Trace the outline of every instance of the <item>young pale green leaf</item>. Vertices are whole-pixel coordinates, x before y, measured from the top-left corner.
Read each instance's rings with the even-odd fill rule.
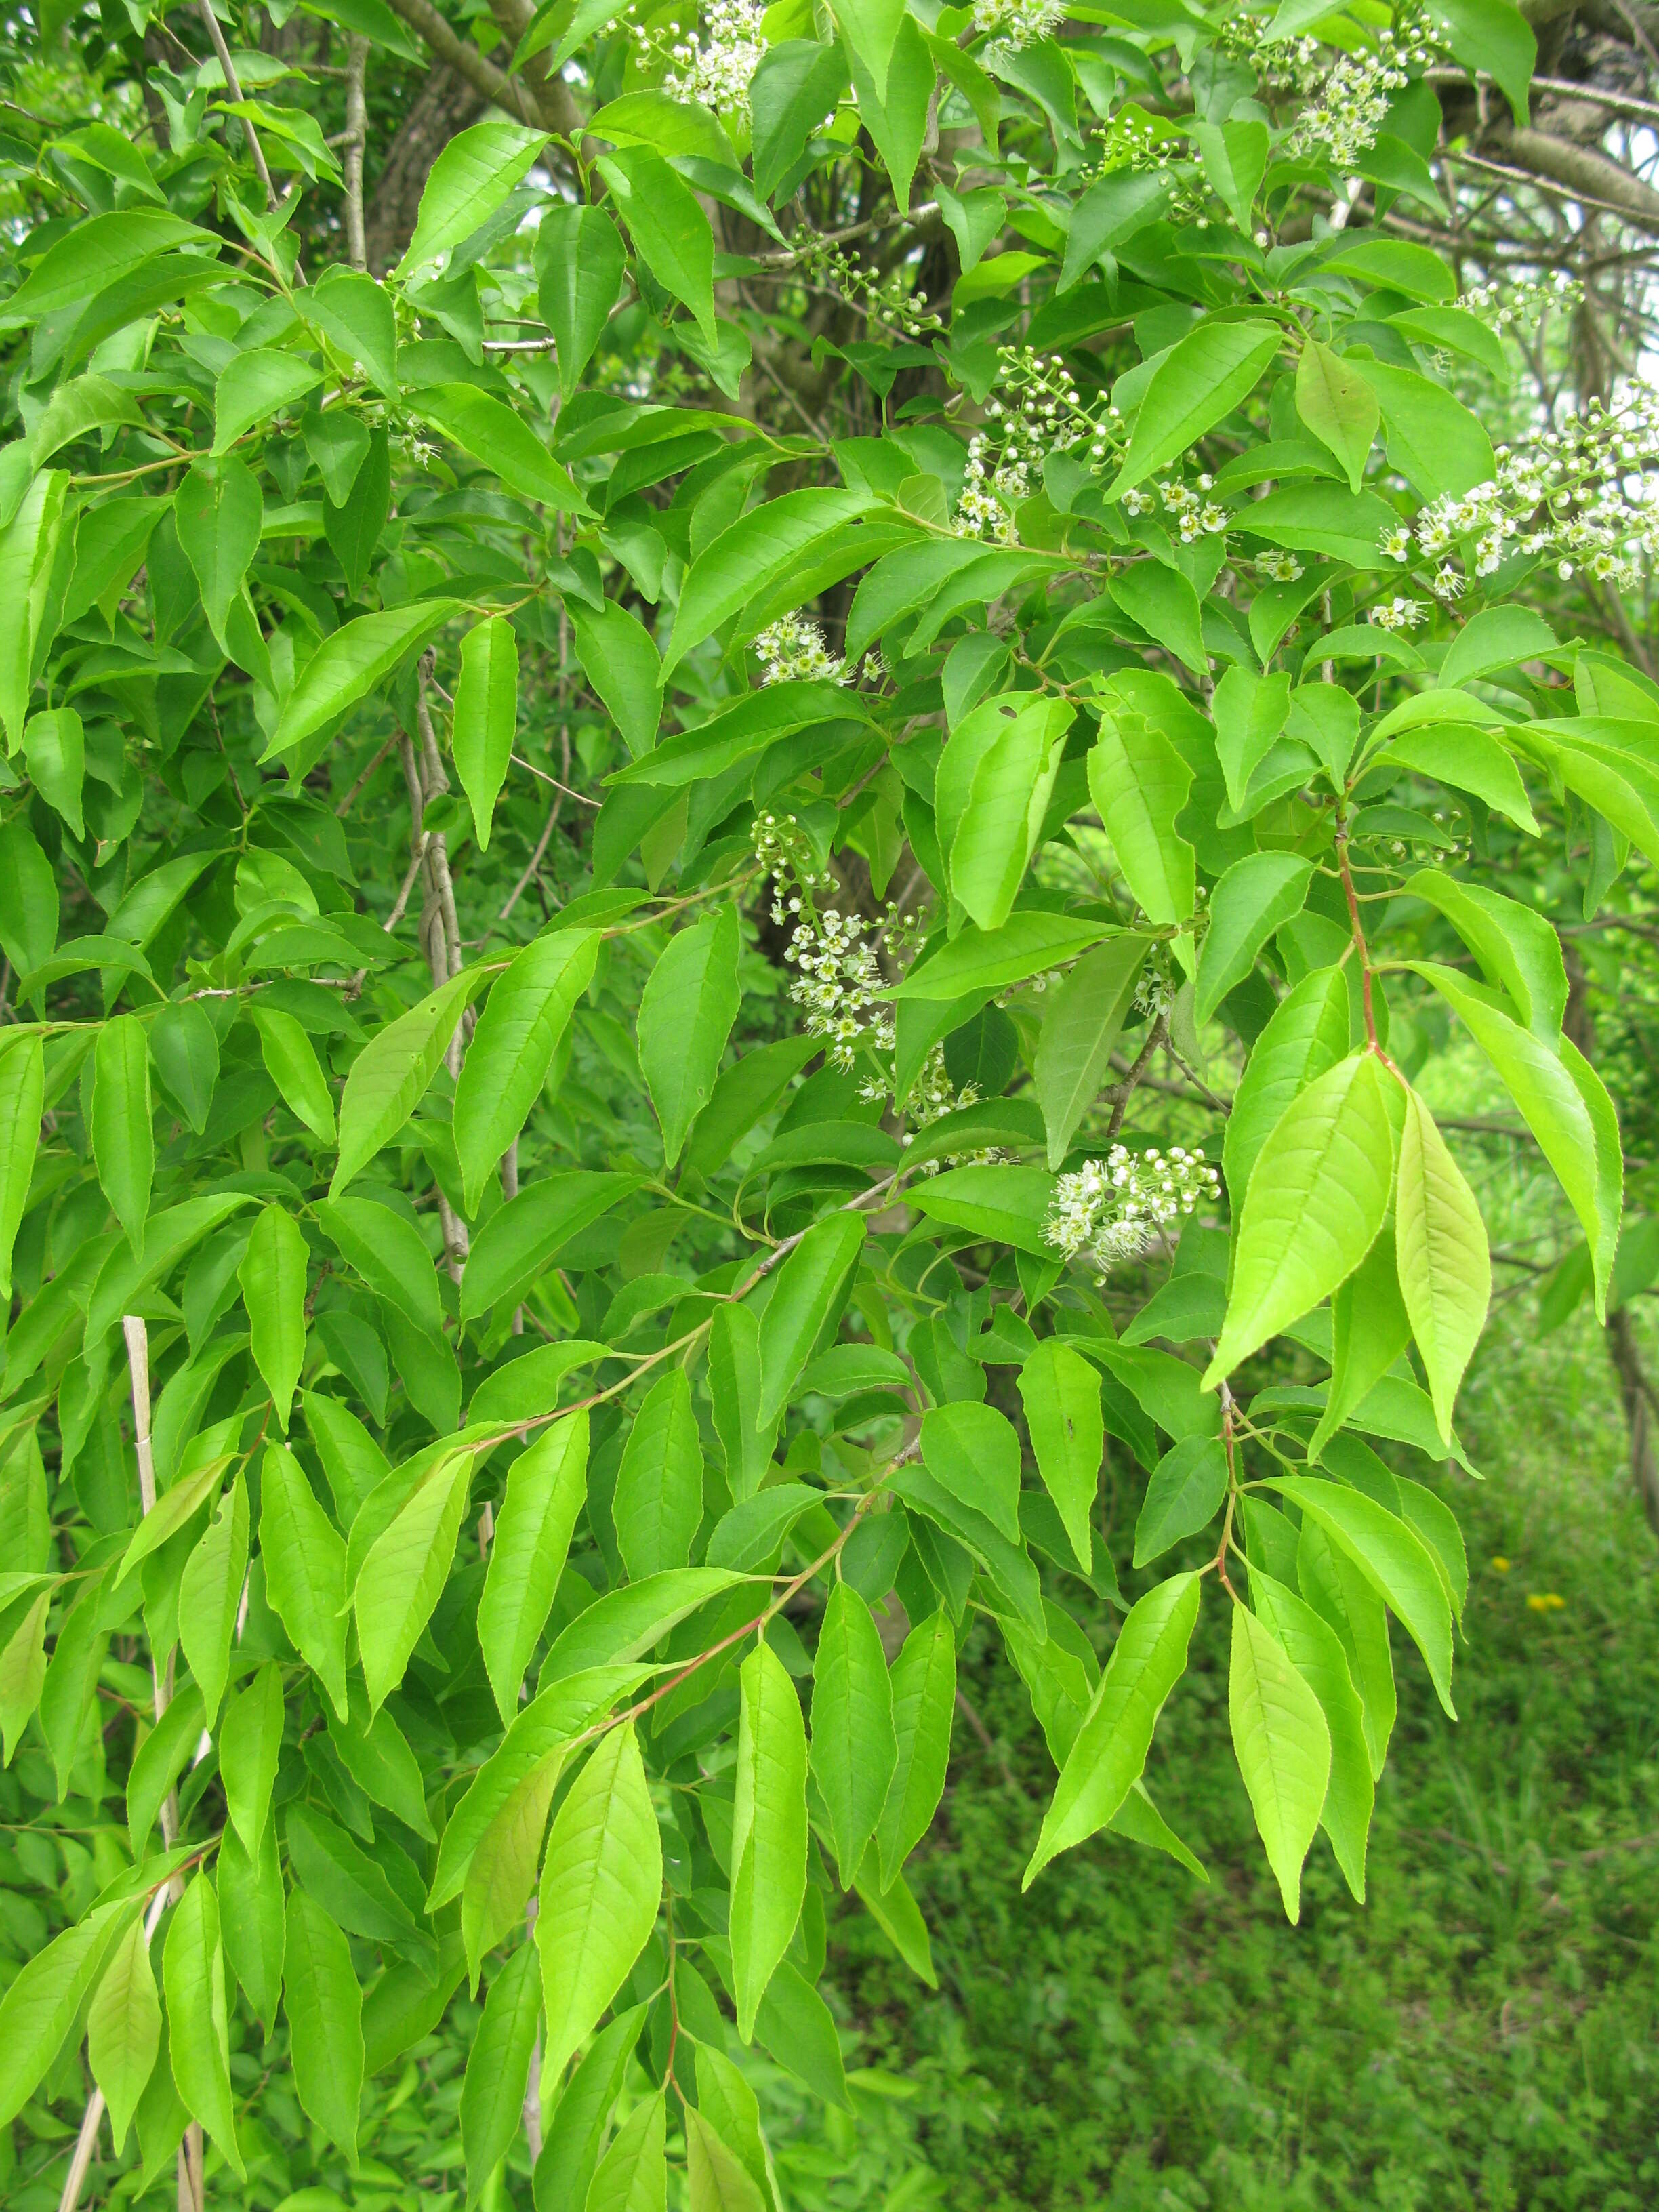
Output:
[[[345,1545],[323,1511],[299,1462],[287,1449],[272,1444],[266,1448],[261,1470],[260,1544],[269,1600],[297,1650],[322,1681],[337,1711],[343,1717],[349,1709],[345,1676]],[[258,1834],[239,1822],[250,1847]]]
[[[275,416],[288,409],[322,382],[321,371],[298,355],[253,346],[235,355],[219,374],[215,388],[215,433],[211,451],[215,458],[224,456],[250,429],[270,427]]]
[[[896,1766],[892,1692],[881,1639],[866,1600],[845,1581],[836,1583],[825,1608],[817,1647],[811,1705],[811,1765],[828,1810],[842,1886],[850,1887],[879,1819]]]
[[[1507,994],[1528,1030],[1553,1048],[1559,1039],[1568,995],[1568,981],[1560,942],[1553,924],[1533,909],[1484,886],[1460,882],[1437,868],[1418,871],[1403,887],[1406,895],[1422,898],[1443,914],[1475,955],[1490,980]]]
[[[586,1499],[589,1426],[587,1410],[580,1408],[549,1426],[514,1463],[509,1472],[503,1505],[497,1519],[477,1618],[479,1645],[504,1726],[518,1713],[524,1674],[552,1606],[578,1513]]]
[[[466,1952],[467,1968],[475,1992],[483,1956],[521,1924],[526,1903],[533,1890],[553,1799],[567,1757],[562,1744],[547,1751],[518,1778],[479,1837],[466,1864],[461,1887],[461,1932]]]
[[[17,1231],[26,1209],[40,1140],[44,1093],[44,1054],[40,1032],[15,1027],[0,1048],[0,1298],[9,1299],[12,1287],[11,1264]]]
[[[896,1755],[894,1771],[879,1819],[876,1838],[884,1891],[891,1887],[909,1854],[931,1824],[943,1791],[948,1762],[956,1699],[956,1642],[950,1615],[943,1607],[912,1628],[892,1668],[890,1678]]]
[[[522,2125],[526,2085],[540,2016],[541,1994],[538,1957],[533,1943],[521,1943],[493,1980],[467,2060],[460,2100],[460,2129],[467,2169],[469,2201],[476,2200],[514,2142]]]
[[[195,464],[174,495],[173,512],[179,543],[195,575],[202,604],[216,641],[224,645],[228,617],[259,546],[264,502],[257,477],[245,462],[232,456]]]
[[[1192,771],[1171,742],[1139,715],[1108,713],[1102,715],[1099,738],[1088,759],[1089,787],[1122,872],[1137,902],[1152,922],[1167,925],[1185,921],[1194,910],[1196,883],[1194,850],[1175,827],[1191,787]]]
[[[137,1902],[97,1907],[59,1932],[21,1966],[0,2001],[0,2125],[9,2125],[31,2098],[56,2057],[107,1956],[137,1911]]]
[[[692,1123],[710,1097],[740,1001],[738,977],[739,933],[735,909],[723,905],[718,912],[673,936],[652,971],[641,998],[637,1025],[641,1061],[662,1129],[666,1165],[676,1163]]]
[[[1130,1011],[1150,941],[1126,931],[1085,954],[1059,986],[1048,991],[1033,1066],[1034,1084],[1045,1122],[1048,1168],[1059,1170],[1076,1131],[1092,1105],[1109,1074],[1111,1056]]]
[[[1144,1768],[1158,1714],[1183,1670],[1200,1599],[1200,1578],[1194,1572],[1171,1577],[1145,1594],[1127,1616],[1059,1781],[1023,1882],[1026,1888],[1056,1854],[1084,1841],[1110,1820]]]
[[[0,1764],[9,1766],[17,1743],[40,1700],[46,1674],[45,1637],[52,1591],[43,1589],[12,1631],[0,1653]]]
[[[85,771],[84,734],[82,719],[73,708],[64,708],[31,715],[24,733],[24,747],[31,783],[65,823],[78,842],[86,836],[82,805]]]
[[[1275,325],[1255,320],[1205,322],[1173,348],[1142,399],[1122,467],[1104,495],[1113,500],[1185,452],[1249,395],[1281,347],[1283,335]]]
[[[1012,1545],[1019,1543],[1020,1448],[1017,1434],[1008,1419],[991,1407],[968,1401],[933,1407],[923,1416],[919,1440],[922,1460],[930,1474],[956,1498],[992,1522]]]
[[[1287,1917],[1294,1923],[1299,1920],[1301,1868],[1321,1819],[1331,1770],[1330,1735],[1320,1702],[1273,1632],[1242,1603],[1234,1602],[1229,1678],[1229,1713],[1234,1747],[1270,1865],[1279,1883]]]
[[[352,1595],[362,1668],[372,1709],[377,1711],[402,1679],[410,1657],[447,1582],[470,1495],[474,1453],[463,1449],[439,1455],[363,1559]]]
[[[1319,1701],[1330,1738],[1330,1774],[1321,1820],[1347,1885],[1358,1902],[1364,1903],[1366,1845],[1374,1800],[1374,1784],[1368,1753],[1363,1705],[1354,1686],[1343,1644],[1335,1631],[1303,1597],[1261,1568],[1251,1566],[1249,1591],[1255,1611]]]
[[[161,2045],[161,2008],[149,1953],[149,1935],[142,1918],[136,1917],[110,1955],[88,2014],[88,2056],[93,2075],[109,2109],[112,2140],[118,2154],[125,2142],[130,2121],[154,2069]]]
[[[306,1301],[308,1254],[304,1236],[289,1212],[274,1202],[263,1207],[254,1224],[238,1273],[250,1324],[252,1353],[269,1390],[278,1425],[285,1436],[288,1431],[293,1397],[304,1358],[307,1331]]]
[[[737,2157],[767,2205],[773,2202],[769,2154],[762,2130],[757,2097],[743,2073],[721,2049],[699,2042],[696,2053],[696,2108],[720,2138]]]
[[[523,949],[494,984],[467,1051],[456,1088],[453,1127],[469,1212],[477,1212],[486,1180],[516,1137],[545,1084],[553,1057],[580,998],[591,981],[602,939],[597,931],[571,929],[550,932]]]
[[[121,1015],[104,1024],[94,1046],[91,1137],[99,1180],[136,1255],[142,1251],[154,1174],[155,1155],[148,1047],[143,1025],[135,1016]]]
[[[184,2102],[240,2179],[246,2178],[237,2135],[229,2064],[228,2005],[216,1894],[207,1875],[198,1871],[189,1882],[168,1927],[163,1954],[163,1978],[168,2026],[168,2051],[174,2078]]]
[[[499,118],[475,125],[450,139],[439,154],[422,193],[415,230],[395,274],[408,276],[472,235],[501,204],[532,167],[546,143],[546,135]]]
[[[1310,337],[1304,343],[1294,385],[1297,410],[1304,424],[1340,462],[1354,493],[1360,491],[1367,459],[1382,418],[1376,392],[1359,366],[1341,357],[1327,345]]]
[[[282,2006],[289,2023],[294,2084],[301,2106],[313,2124],[355,2164],[360,2104],[365,2067],[362,1994],[347,1938],[315,1899],[302,1887],[295,1887],[287,1900]]]
[[[1278,1006],[1253,1047],[1229,1117],[1223,1150],[1223,1168],[1235,1218],[1242,1212],[1260,1149],[1291,1103],[1304,1089],[1339,1062],[1348,1051],[1351,1003],[1343,970],[1332,967],[1317,969],[1301,980]]]
[[[911,969],[890,994],[896,1001],[955,1002],[975,992],[990,993],[1069,962],[1111,933],[1104,926],[1069,915],[1023,910],[1013,912],[998,931],[987,934],[970,926]]]
[[[690,309],[709,346],[717,343],[713,286],[714,243],[709,221],[695,195],[661,155],[643,146],[618,146],[597,165],[628,228],[638,253],[659,283]]]
[[[740,1504],[757,1492],[771,1461],[779,1419],[765,1423],[760,1418],[762,1377],[760,1323],[748,1305],[726,1304],[717,1310],[709,1335],[708,1379],[714,1428],[725,1454],[726,1481],[734,1501]]]
[[[1313,872],[1313,863],[1293,854],[1270,851],[1246,854],[1228,868],[1213,888],[1209,906],[1209,927],[1201,949],[1196,978],[1194,1015],[1200,1024],[1208,1022],[1229,992],[1249,977],[1264,946],[1277,930],[1303,909]]]
[[[228,1679],[231,1646],[246,1572],[250,1531],[250,1512],[246,1484],[240,1470],[185,1565],[179,1589],[179,1634],[184,1654],[204,1698],[205,1723],[210,1729],[216,1717]]]
[[[284,1713],[281,1670],[275,1661],[268,1661],[228,1704],[221,1735],[221,1774],[231,1821],[250,1854],[256,1852],[265,1822],[280,1755]]]
[[[409,1012],[376,1030],[347,1075],[339,1115],[339,1158],[328,1194],[333,1200],[407,1121],[442,1062],[465,1005],[480,978],[465,971],[441,986]]]
[[[1059,769],[1061,746],[1074,714],[1064,702],[1041,700],[989,729],[988,742],[976,745],[972,715],[952,736],[940,764],[936,788],[942,844],[947,838],[951,891],[979,927],[988,933],[999,930],[1006,921],[1036,842]],[[971,749],[971,774],[947,830],[945,809],[950,764],[963,749]]]
[[[663,1880],[660,1836],[632,1723],[604,1735],[574,1783],[556,1818],[544,1863],[536,1936],[541,1956],[546,2024],[543,2067],[556,2080],[618,1990],[654,1927]]]
[[[621,294],[626,274],[626,252],[614,224],[602,210],[556,203],[545,210],[536,234],[535,258],[541,314],[554,335],[562,397],[568,401],[599,344]]]
[[[249,1012],[259,1036],[262,1056],[268,1073],[293,1113],[326,1146],[336,1143],[336,1125],[332,1097],[309,1035],[294,1016],[279,1007],[261,1006],[255,1002]]]
[[[632,1582],[666,1571],[687,1566],[703,1509],[703,1461],[690,1383],[684,1368],[677,1366],[653,1385],[635,1418],[617,1472],[611,1508],[617,1543]]]
[[[731,1940],[738,2031],[745,2042],[753,2039],[757,2009],[796,1926],[805,1888],[807,1831],[805,1794],[807,1746],[800,1705],[793,1681],[769,1644],[763,1638],[739,1669],[740,1702],[732,1844]]]
[[[761,1322],[759,1337],[762,1383],[757,1419],[762,1425],[775,1422],[833,1313],[839,1312],[868,1231],[865,1214],[840,1211],[812,1224],[785,1261]]]
[[[586,2212],[665,2212],[667,2197],[666,2096],[662,2092],[641,2102],[617,2131],[595,2172],[586,2199]],[[703,2124],[696,2108],[685,2106],[687,2154],[690,2163],[692,2202],[697,2203],[697,2142]]]
[[[1208,1389],[1275,1334],[1328,1296],[1360,1264],[1383,1223],[1394,1182],[1394,1143],[1382,1085],[1396,1079],[1382,1074],[1376,1055],[1364,1051],[1340,1061],[1297,1096],[1263,1146],[1243,1203],[1226,1318],[1204,1382]]]
[[[1428,1547],[1401,1519],[1364,1494],[1347,1487],[1308,1477],[1274,1477],[1268,1480],[1319,1528],[1329,1542],[1350,1559],[1417,1643],[1441,1703],[1449,1717],[1455,1717],[1450,1698],[1452,1650],[1450,1601],[1443,1572]]]
[[[1018,1371],[1018,1386],[1038,1471],[1057,1509],[1079,1566],[1088,1571],[1092,1556],[1091,1516],[1098,1487],[1104,1447],[1104,1427],[1099,1376],[1094,1368],[1067,1344],[1054,1337],[1044,1339]]]
[[[1420,1096],[1413,1090],[1407,1093],[1396,1200],[1396,1236],[1400,1289],[1423,1362],[1443,1441],[1449,1450],[1452,1413],[1459,1384],[1485,1325],[1492,1286],[1487,1237],[1478,1203]]]
[[[686,2140],[690,2212],[768,2212],[768,2196],[733,2149],[722,2140],[700,2109],[687,2108]]]

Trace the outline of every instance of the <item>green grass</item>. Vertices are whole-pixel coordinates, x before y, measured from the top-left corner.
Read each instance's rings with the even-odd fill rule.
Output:
[[[1522,1312],[1483,1354],[1461,1424],[1487,1483],[1457,1485],[1474,1574],[1455,1685],[1459,1724],[1442,1717],[1415,1655],[1395,1632],[1401,1714],[1376,1809],[1366,1905],[1351,1900],[1321,1838],[1310,1862],[1301,1927],[1286,1924],[1226,1753],[1224,1607],[1210,1595],[1188,1677],[1165,1712],[1148,1778],[1164,1811],[1209,1865],[1207,1889],[1165,1859],[1103,1838],[1059,1862],[1022,1898],[1018,1880],[1053,1775],[1019,1684],[979,1631],[967,1650],[964,1684],[1013,1771],[1014,1790],[963,1724],[939,1830],[912,1866],[933,1932],[940,1990],[927,1993],[892,1961],[861,1914],[842,1916],[829,1968],[863,2063],[883,2077],[849,2123],[796,2115],[781,2084],[770,2097],[787,2191],[799,2206],[1101,2207],[1101,2212],[1288,2212],[1357,2206],[1395,2212],[1650,2207],[1659,2191],[1659,1553],[1631,1498],[1619,1415],[1597,1331],[1588,1318],[1539,1346]],[[1526,1601],[1554,1593],[1565,1604],[1539,1612]]]

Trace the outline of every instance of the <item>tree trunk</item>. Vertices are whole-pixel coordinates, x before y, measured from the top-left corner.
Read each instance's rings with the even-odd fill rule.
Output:
[[[1628,1428],[1631,1472],[1650,1528],[1659,1536],[1659,1465],[1654,1451],[1652,1422],[1656,1403],[1654,1389],[1646,1374],[1627,1309],[1620,1308],[1608,1316],[1606,1330],[1609,1355],[1618,1377]]]
[[[367,217],[367,252],[369,268],[380,275],[400,257],[414,231],[420,198],[434,161],[450,139],[477,119],[487,104],[479,91],[445,63],[433,69],[392,143],[375,185]]]

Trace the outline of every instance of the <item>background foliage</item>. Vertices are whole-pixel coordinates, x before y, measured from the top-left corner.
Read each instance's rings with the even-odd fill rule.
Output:
[[[1201,13],[1184,1],[766,9],[359,1],[215,15],[205,3],[9,18],[0,531],[0,1259],[10,1264],[0,1419],[0,2150],[9,2203],[233,2202],[313,2212],[429,2192],[597,2211],[827,2203],[1637,2203],[1650,2197],[1650,1923],[1628,1880],[1651,1839],[1651,1584],[1626,1524],[1659,1510],[1641,1310],[1653,1277],[1649,867],[1659,855],[1647,337],[1654,26],[1623,7]],[[1497,1269],[1498,1320],[1452,1430]]]

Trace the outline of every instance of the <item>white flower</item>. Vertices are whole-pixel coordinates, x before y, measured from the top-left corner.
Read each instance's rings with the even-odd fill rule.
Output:
[[[701,103],[719,113],[749,120],[749,85],[767,47],[761,30],[766,8],[757,0],[711,0],[706,12],[702,44],[680,35],[683,26],[670,23],[666,33],[635,31],[643,62],[665,61],[668,65],[662,87],[672,98]]]
[[[971,27],[975,35],[988,38],[994,49],[1017,52],[1045,40],[1066,17],[1066,0],[975,0]]]
[[[1421,602],[1398,595],[1391,602],[1377,604],[1370,610],[1368,618],[1371,624],[1382,629],[1394,632],[1408,630],[1421,625],[1425,611]]]
[[[1057,1179],[1044,1238],[1070,1261],[1085,1254],[1099,1277],[1139,1255],[1163,1228],[1194,1212],[1201,1200],[1213,1197],[1220,1187],[1218,1171],[1206,1163],[1203,1151],[1172,1146],[1166,1155],[1155,1148],[1137,1155],[1121,1144],[1113,1145],[1105,1162],[1086,1160],[1081,1168]]]
[[[843,684],[852,681],[843,661],[830,654],[819,625],[799,615],[788,613],[765,628],[753,639],[754,649],[762,664],[763,684],[769,685],[787,680],[819,679]]]

